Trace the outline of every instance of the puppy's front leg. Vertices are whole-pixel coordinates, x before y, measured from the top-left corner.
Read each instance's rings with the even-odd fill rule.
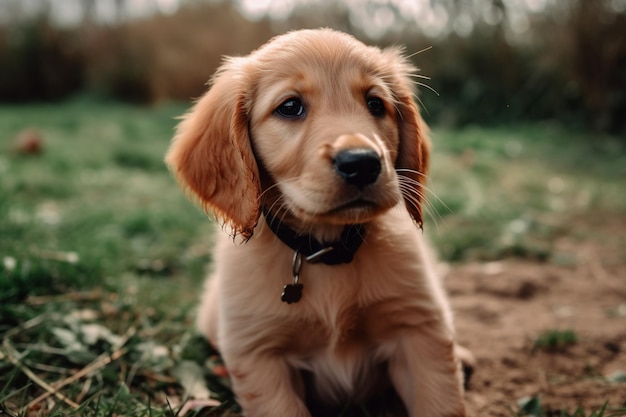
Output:
[[[271,355],[248,354],[244,356],[238,357],[230,355],[225,359],[232,378],[233,390],[239,403],[242,407],[246,417],[275,417],[279,416],[300,417],[311,417],[302,399],[294,389],[302,385],[300,376],[291,370],[283,358]]]
[[[454,352],[454,344],[445,326],[439,322],[434,322],[423,325],[416,329],[410,329],[400,336],[397,342],[396,350],[390,360],[389,367],[390,376],[395,388],[405,405],[410,417],[465,417],[466,413],[463,401],[462,378],[460,366]]]

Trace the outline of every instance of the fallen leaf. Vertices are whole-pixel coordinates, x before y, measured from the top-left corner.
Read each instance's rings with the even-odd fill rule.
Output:
[[[192,361],[181,361],[173,370],[172,372],[189,397],[201,400],[207,400],[211,398],[211,393],[206,384],[204,377],[204,369],[196,363]]]

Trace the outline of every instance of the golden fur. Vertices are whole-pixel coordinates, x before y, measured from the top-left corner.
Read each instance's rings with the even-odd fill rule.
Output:
[[[310,417],[309,408],[317,404],[331,405],[367,399],[379,381],[390,380],[410,417],[465,417],[460,366],[455,354],[454,333],[450,307],[436,275],[434,262],[417,226],[422,224],[422,203],[428,166],[429,144],[426,127],[413,100],[411,66],[398,50],[367,47],[349,35],[326,29],[296,31],[277,37],[246,57],[229,58],[217,72],[209,90],[182,121],[165,160],[184,189],[244,241],[235,243],[224,232],[216,246],[214,275],[208,280],[198,315],[199,328],[220,351],[232,377],[234,391],[247,417]],[[268,227],[262,211],[272,211],[283,224],[319,240],[336,240],[346,224],[364,223],[365,237],[352,262],[336,265],[304,262],[300,276],[305,289],[301,300],[293,305],[280,302],[282,286],[291,283],[293,250],[281,242]],[[361,188],[345,182],[332,165],[339,152],[352,149],[370,149],[380,158],[381,169],[376,181]],[[276,109],[294,96],[304,104],[305,114],[295,118],[283,118]],[[372,114],[367,103],[372,96],[384,103],[382,115]]]

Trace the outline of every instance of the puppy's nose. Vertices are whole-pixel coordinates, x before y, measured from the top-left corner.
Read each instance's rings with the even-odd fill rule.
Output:
[[[377,179],[381,171],[381,161],[379,156],[374,150],[366,148],[354,148],[343,150],[336,154],[333,162],[335,170],[339,176],[343,178],[346,183],[361,187],[374,183]]]

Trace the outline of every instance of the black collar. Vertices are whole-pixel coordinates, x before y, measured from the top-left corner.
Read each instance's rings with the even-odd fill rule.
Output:
[[[283,224],[281,220],[273,216],[270,212],[263,210],[266,222],[272,231],[283,243],[299,253],[310,262],[321,262],[328,265],[334,265],[351,262],[356,252],[364,241],[365,230],[362,224],[345,225],[339,240],[330,242],[321,242],[309,235],[303,235],[299,234],[294,230]]]

